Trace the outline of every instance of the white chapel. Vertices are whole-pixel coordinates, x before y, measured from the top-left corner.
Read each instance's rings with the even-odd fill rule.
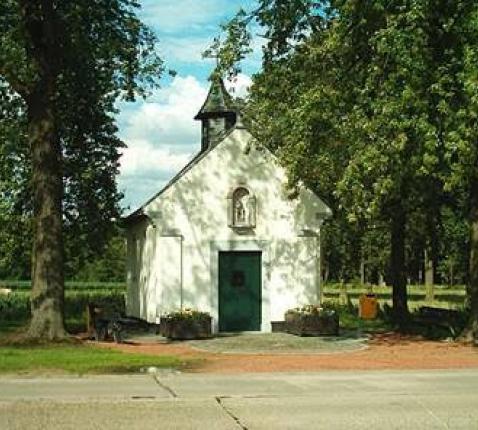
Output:
[[[277,162],[272,153],[257,144],[239,119],[238,113],[221,79],[213,79],[207,98],[195,119],[201,121],[202,131],[201,150],[169,183],[147,202],[125,219],[127,242],[127,314],[154,323],[162,314],[185,308],[191,308],[210,313],[213,319],[213,331],[271,331],[271,322],[283,320],[286,309],[307,304],[318,303],[320,290],[320,230],[323,220],[331,215],[331,211],[318,196],[305,187],[301,188],[296,198],[290,199],[286,187],[286,172]]]

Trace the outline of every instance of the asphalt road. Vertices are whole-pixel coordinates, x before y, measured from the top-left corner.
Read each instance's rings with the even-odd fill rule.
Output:
[[[30,378],[6,377],[0,379],[0,429],[76,429],[142,429],[322,429],[478,429],[478,369],[453,371],[402,371],[291,373],[228,375],[186,374],[163,372],[130,376],[107,376]]]

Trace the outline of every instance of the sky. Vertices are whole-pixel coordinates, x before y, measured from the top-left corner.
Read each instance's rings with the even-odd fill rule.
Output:
[[[209,87],[208,78],[214,67],[214,59],[202,59],[202,53],[220,32],[220,24],[229,21],[242,6],[247,12],[254,8],[256,0],[141,0],[142,9],[139,14],[141,20],[154,30],[158,38],[158,49],[165,63],[166,69],[172,69],[178,73],[173,77],[165,73],[161,81],[161,87],[145,100],[139,100],[133,103],[120,103],[117,119],[120,137],[128,146],[122,153],[118,188],[125,195],[122,204],[126,214],[138,208],[163,187],[171,177],[185,165],[200,148],[200,124],[193,119],[204,101]],[[234,83],[226,83],[226,87],[235,87],[235,94],[244,96],[251,81],[251,75],[260,68],[260,45],[255,42],[256,50],[242,63],[242,72]]]

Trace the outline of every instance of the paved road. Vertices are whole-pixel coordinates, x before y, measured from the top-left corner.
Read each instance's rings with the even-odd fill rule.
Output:
[[[459,371],[367,372],[280,373],[272,374],[226,375],[184,374],[168,372],[130,376],[114,376],[35,378],[0,378],[0,429],[76,429],[139,429],[144,430],[155,429],[368,429],[478,429],[478,370]]]

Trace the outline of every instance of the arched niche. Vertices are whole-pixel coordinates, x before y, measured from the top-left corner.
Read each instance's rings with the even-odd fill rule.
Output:
[[[232,228],[254,228],[256,225],[256,199],[248,187],[244,185],[241,185],[234,188],[229,192],[227,197],[228,213],[228,226]]]

